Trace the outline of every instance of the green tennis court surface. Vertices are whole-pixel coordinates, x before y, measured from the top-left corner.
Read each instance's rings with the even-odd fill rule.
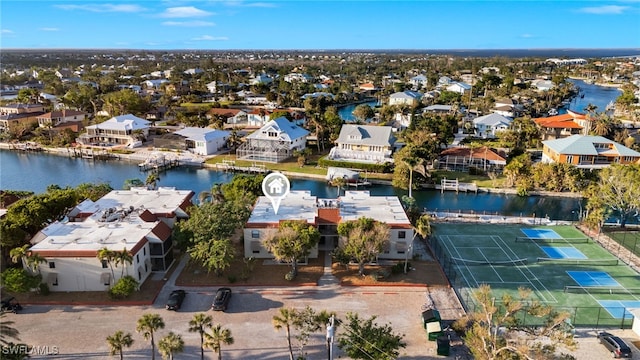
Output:
[[[640,278],[636,272],[588,237],[572,226],[539,226],[482,224],[454,224],[438,223],[433,225],[434,231],[431,244],[448,277],[468,309],[472,310],[474,305],[471,293],[482,284],[489,284],[498,300],[506,292],[518,298],[518,287],[531,288],[533,298],[541,302],[572,314],[572,322],[578,326],[610,326],[631,327],[632,316],[627,310],[632,307],[640,307]],[[535,326],[537,319],[525,319]]]

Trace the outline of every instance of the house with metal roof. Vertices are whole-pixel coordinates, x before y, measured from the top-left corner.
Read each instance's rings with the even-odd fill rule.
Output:
[[[423,95],[422,93],[414,91],[404,91],[402,92],[398,92],[394,93],[389,96],[389,105],[400,105],[417,106],[421,102]]]
[[[460,94],[464,94],[469,91],[471,90],[471,85],[467,84],[463,82],[454,82],[447,86],[446,89],[448,91],[455,92]]]
[[[172,188],[160,188],[156,190],[149,190],[145,188],[133,188],[129,190],[114,190],[97,201],[85,200],[68,213],[65,221],[58,221],[49,225],[35,235],[31,240],[29,251],[45,258],[46,262],[39,265],[38,271],[51,291],[105,291],[124,275],[131,275],[141,284],[154,272],[164,273],[174,263],[172,229],[178,219],[188,218],[188,209],[192,204],[193,192],[189,190],[176,190]],[[105,248],[115,252],[127,251],[132,259],[131,264],[121,264],[112,270],[115,265],[97,257],[98,252]]]
[[[414,238],[414,230],[398,197],[394,196],[371,196],[369,191],[346,191],[344,195],[334,199],[323,199],[312,195],[310,191],[291,191],[282,199],[277,213],[273,212],[271,201],[263,195],[257,199],[251,215],[244,227],[244,257],[267,258],[274,258],[264,245],[262,241],[278,230],[280,222],[288,220],[300,220],[319,229],[321,234],[320,245],[327,251],[333,250],[338,244],[339,237],[337,231],[337,226],[342,222],[355,220],[364,217],[373,219],[388,225],[390,229],[390,236],[383,252],[377,256],[382,259],[401,259],[412,258],[412,242]],[[309,258],[316,258],[318,254],[318,245],[311,250]]]
[[[85,131],[88,131],[77,138],[77,142],[84,145],[102,145],[106,146],[134,144],[140,137],[144,138],[148,137],[151,122],[130,114],[127,114],[113,117],[99,124],[87,126]]]
[[[507,130],[513,120],[506,117],[496,113],[491,114],[478,117],[473,120],[474,127],[479,137],[486,138],[495,138],[496,134],[501,131]]]
[[[332,160],[353,162],[378,163],[393,162],[392,154],[394,145],[396,140],[392,132],[392,127],[388,126],[380,126],[349,124],[344,124],[341,129],[340,134],[336,142],[336,146],[331,149],[328,158]]]
[[[543,147],[542,162],[547,163],[565,163],[574,165],[580,168],[596,169],[606,167],[612,164],[640,164],[640,153],[618,143],[601,136],[572,135],[568,137],[559,139],[543,141]]]
[[[154,138],[153,142],[155,148],[164,148],[184,150],[199,155],[209,155],[214,154],[226,148],[228,139],[230,135],[229,131],[208,128],[186,127],[177,131]]]
[[[237,156],[239,159],[260,161],[276,163],[283,161],[293,156],[295,150],[302,150],[306,148],[306,139],[309,131],[295,124],[284,117],[280,117],[270,121],[260,128],[247,136],[244,143],[237,150]]]

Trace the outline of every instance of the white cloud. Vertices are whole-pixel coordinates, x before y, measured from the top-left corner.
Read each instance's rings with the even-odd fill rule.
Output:
[[[192,27],[204,27],[215,26],[215,23],[206,21],[182,21],[184,22],[176,21],[166,21],[161,23],[163,24],[162,25],[167,26],[171,26]]]
[[[213,13],[209,12],[190,6],[183,7],[175,7],[167,8],[159,17],[172,18],[182,18],[199,17],[203,17],[207,16],[214,15]]]
[[[58,28],[48,27],[44,27],[39,29],[42,31],[53,32],[61,30]]]
[[[227,6],[240,7],[254,7],[269,8],[273,8],[277,7],[277,5],[273,3],[259,2],[246,2],[242,0],[232,0],[230,1],[226,1],[222,2],[223,4]]]
[[[53,5],[56,7],[65,10],[82,10],[92,12],[122,12],[131,13],[140,12],[145,10],[144,8],[138,5],[134,4],[65,4],[63,5]]]
[[[13,31],[8,29],[1,29],[0,32],[0,34],[13,34]]]
[[[197,41],[224,41],[229,40],[228,37],[216,37],[208,35],[203,35],[195,38],[193,38],[190,40]]]
[[[628,6],[608,5],[604,6],[594,7],[585,7],[580,9],[579,11],[584,13],[595,14],[622,14],[626,10],[630,8]]]
[[[523,38],[534,38],[535,36],[531,34],[521,34],[520,37]]]

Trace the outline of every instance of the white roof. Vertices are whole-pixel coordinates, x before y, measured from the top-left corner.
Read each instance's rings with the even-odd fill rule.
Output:
[[[473,122],[475,124],[481,124],[489,126],[493,126],[501,124],[504,124],[508,126],[511,122],[511,120],[501,115],[496,113],[492,113],[492,114],[482,116],[474,119]]]
[[[310,191],[290,191],[289,194],[282,199],[277,214],[275,214],[271,201],[266,196],[260,196],[257,200],[250,217],[247,223],[278,223],[282,220],[304,220],[310,223],[314,223],[317,212],[316,203],[317,197],[312,195]]]
[[[340,214],[343,221],[347,221],[356,220],[363,217],[371,218],[375,220],[389,224],[401,224],[410,225],[410,222],[397,196],[371,196],[369,191],[346,191],[344,196],[340,197]]]
[[[405,91],[403,92],[397,92],[390,95],[390,98],[415,99],[421,99],[423,95],[422,93],[413,91]]]
[[[229,136],[230,132],[227,131],[208,128],[188,127],[184,127],[186,128],[179,130],[174,133],[184,137],[189,140],[196,141],[207,141],[215,139],[223,138]]]
[[[276,132],[278,135],[278,140],[291,142],[297,139],[308,135],[309,131],[291,122],[286,117],[279,117],[268,122],[258,130],[248,135],[247,138],[252,139],[274,139],[266,135],[269,132]]]
[[[87,126],[87,128],[94,129],[106,129],[126,131],[127,130],[139,130],[149,128],[150,122],[144,119],[135,116],[131,114],[122,115],[113,117],[106,121],[100,124]]]
[[[96,215],[100,210],[109,208],[126,209],[132,206],[136,209],[140,208],[146,209],[155,214],[163,214],[175,212],[182,217],[187,215],[178,207],[188,199],[193,196],[192,190],[176,190],[170,187],[161,187],[156,190],[151,190],[144,188],[133,188],[129,190],[114,190],[96,201],[92,206],[88,206],[87,210],[94,213],[93,217],[101,214]]]

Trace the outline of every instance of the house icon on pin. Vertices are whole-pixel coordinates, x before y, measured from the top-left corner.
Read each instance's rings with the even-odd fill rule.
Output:
[[[269,192],[273,194],[280,194],[282,193],[284,184],[281,178],[277,178],[273,180],[268,184],[269,190]]]

